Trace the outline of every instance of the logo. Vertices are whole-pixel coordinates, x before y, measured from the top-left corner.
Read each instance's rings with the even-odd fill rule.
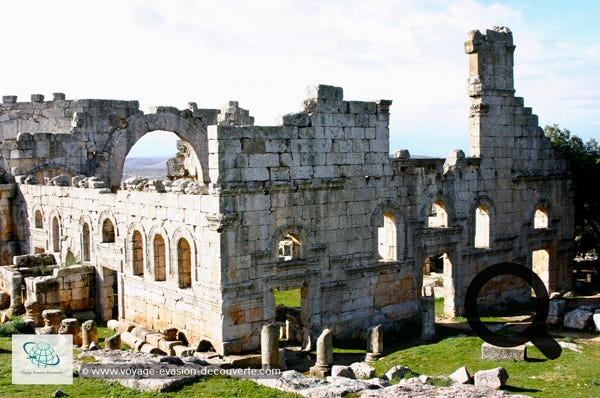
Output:
[[[53,348],[50,344],[46,342],[41,342],[29,341],[23,344],[22,348],[25,353],[30,361],[39,368],[45,368],[49,366],[57,366],[60,362],[60,358]]]
[[[50,335],[12,334],[12,384],[73,384],[73,348],[72,335],[48,334]]]
[[[468,287],[465,298],[464,308],[468,323],[474,333],[487,343],[501,347],[514,347],[530,341],[549,359],[556,359],[561,355],[562,349],[558,343],[543,329],[549,313],[549,296],[542,280],[532,270],[516,263],[506,262],[490,266],[477,274]],[[526,281],[533,289],[537,298],[536,314],[530,325],[524,330],[514,335],[500,335],[488,329],[480,319],[477,307],[477,298],[483,286],[490,280],[501,275],[510,275],[518,277]]]

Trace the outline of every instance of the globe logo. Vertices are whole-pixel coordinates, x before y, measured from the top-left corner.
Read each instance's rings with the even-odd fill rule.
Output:
[[[45,368],[49,366],[55,366],[60,363],[60,359],[58,355],[50,344],[45,342],[37,342],[29,341],[24,343],[22,347],[27,356],[31,363],[35,365],[39,368]]]

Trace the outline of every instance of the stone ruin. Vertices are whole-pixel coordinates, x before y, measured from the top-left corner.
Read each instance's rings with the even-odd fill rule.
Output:
[[[175,328],[191,347],[210,348],[222,355],[259,349],[262,326],[276,322],[275,290],[301,289],[300,336],[314,342],[325,328],[336,337],[358,337],[379,323],[389,332],[412,322],[420,323],[424,278],[432,259],[438,259],[443,277],[444,312],[451,316],[462,314],[465,290],[476,273],[493,264],[511,262],[525,265],[539,274],[550,292],[569,287],[573,254],[573,205],[567,164],[551,146],[532,111],[513,88],[513,39],[508,28],[495,28],[484,32],[472,31],[464,47],[469,58],[470,142],[469,155],[454,149],[446,158],[411,158],[408,150],[399,150],[390,158],[389,135],[390,100],[358,101],[344,99],[342,88],[322,85],[311,88],[300,112],[284,115],[278,126],[256,126],[248,111],[231,101],[223,110],[160,106],[143,114],[137,101],[69,100],[57,92],[50,101],[36,93],[29,102],[17,102],[16,96],[4,96],[0,109],[0,266],[0,286],[15,308],[35,299],[43,309],[93,310],[100,319],[116,319],[154,330]],[[173,181],[124,185],[121,180],[126,154],[142,136],[157,129],[175,133],[181,141],[173,166]],[[531,288],[523,282],[498,277],[482,292],[481,301],[489,304],[529,298]],[[30,274],[12,258],[29,253],[51,255],[56,263],[47,275]],[[75,273],[83,286],[65,288]]]

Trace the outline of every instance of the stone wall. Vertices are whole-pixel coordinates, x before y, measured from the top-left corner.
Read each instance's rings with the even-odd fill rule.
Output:
[[[569,287],[573,229],[572,195],[567,165],[552,148],[523,99],[513,96],[512,34],[504,27],[484,32],[471,32],[466,47],[470,65],[470,155],[455,149],[444,159],[412,159],[407,149],[389,156],[389,100],[345,101],[342,88],[323,85],[310,88],[301,112],[285,115],[278,126],[253,126],[253,118],[233,100],[223,110],[188,108],[158,107],[145,116],[134,101],[81,100],[17,103],[8,97],[0,108],[1,164],[16,182],[13,202],[0,201],[16,222],[17,244],[25,244],[30,252],[50,252],[61,262],[78,261],[95,267],[94,300],[103,319],[111,318],[116,303],[119,318],[154,328],[174,326],[193,344],[208,342],[221,354],[252,350],[259,346],[262,325],[275,321],[274,289],[300,289],[304,343],[314,340],[325,326],[338,337],[357,337],[375,323],[395,331],[420,318],[424,265],[437,260],[443,268],[445,313],[450,316],[462,314],[465,290],[475,275],[492,264],[514,262],[538,271],[550,291]],[[138,188],[121,184],[122,165],[129,150],[144,134],[156,130],[174,131],[183,142],[191,180],[176,181],[166,190],[157,181]],[[481,300],[489,304],[529,298],[530,287],[504,276],[482,292]],[[60,172],[59,180],[49,179]],[[38,124],[25,121],[38,118]]]

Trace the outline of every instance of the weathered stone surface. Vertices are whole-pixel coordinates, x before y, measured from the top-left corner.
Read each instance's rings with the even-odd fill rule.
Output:
[[[1,291],[0,292],[0,310],[4,310],[9,308],[10,306],[10,296],[7,292]]]
[[[324,329],[317,340],[317,357],[316,364],[310,368],[310,372],[311,376],[322,377],[329,375],[333,364],[333,335],[332,331],[328,329]]]
[[[105,338],[105,347],[106,349],[119,350],[121,349],[121,333],[117,333],[113,335]]]
[[[349,365],[357,379],[369,379],[375,377],[375,368],[364,362],[356,362]]]
[[[492,345],[486,342],[483,342],[481,348],[481,358],[484,360],[499,361],[506,360],[525,361],[527,358],[527,345],[521,345],[513,347],[501,347]]]
[[[352,379],[356,378],[355,374],[350,366],[338,365],[333,365],[331,371],[331,376],[334,377],[343,377]]]
[[[563,323],[565,327],[581,330],[586,328],[589,324],[593,316],[593,312],[585,309],[578,308],[578,309],[571,311],[566,313],[564,317]]]
[[[82,343],[82,349],[88,349],[93,341],[97,346],[98,342],[97,324],[92,320],[88,320],[83,323],[81,327]]]
[[[594,326],[596,331],[600,331],[600,312],[599,314],[598,312],[594,314],[592,319],[593,319]]]
[[[275,369],[279,367],[279,340],[280,328],[275,324],[264,325],[261,331],[261,351],[262,369]]]
[[[383,326],[380,324],[367,329],[367,353],[365,359],[366,362],[372,362],[380,358],[383,354],[383,334],[384,330]]]
[[[73,339],[73,344],[77,346],[82,346],[81,328],[77,319],[73,318],[67,318],[60,321],[60,326],[58,330],[58,334],[71,334]]]
[[[492,388],[497,389],[504,387],[509,376],[505,369],[501,367],[498,367],[493,369],[477,371],[474,376],[474,382],[475,386],[488,387]]]
[[[465,366],[463,366],[454,371],[451,375],[450,373],[449,377],[453,382],[461,384],[468,384],[472,382],[472,377],[468,370]]]
[[[553,325],[562,325],[563,321],[564,314],[565,300],[559,299],[554,299],[549,301],[549,310],[547,319],[547,323]]]

